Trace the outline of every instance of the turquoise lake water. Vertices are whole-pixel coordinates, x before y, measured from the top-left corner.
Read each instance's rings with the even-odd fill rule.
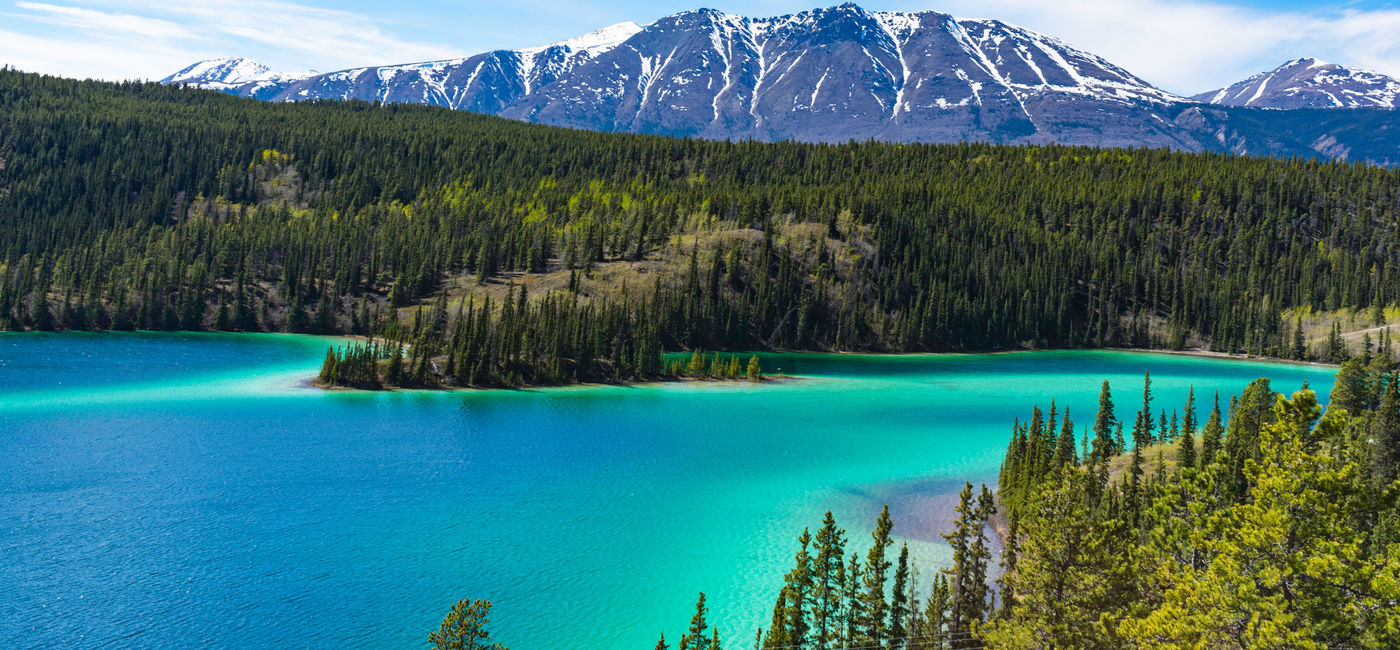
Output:
[[[1226,400],[1252,378],[1267,376],[1288,393],[1306,381],[1326,399],[1332,369],[1136,353],[1076,351],[934,356],[765,355],[764,365],[795,377],[763,385],[694,383],[517,391],[364,393],[308,389],[328,340],[289,335],[141,334],[0,334],[0,636],[8,647],[203,647],[419,648],[458,597],[491,598],[494,637],[515,650],[651,648],[663,628],[674,644],[687,623],[702,589],[729,645],[747,648],[756,627],[766,622],[798,533],[831,508],[862,552],[881,504],[890,503],[897,536],[908,542],[926,580],[949,556],[938,535],[950,520],[951,498],[965,480],[994,482],[1012,420],[1054,396],[1077,423],[1090,424],[1101,380],[1111,380],[1121,419],[1138,406],[1143,371],[1152,371],[1157,408],[1184,404],[1188,384],[1195,384],[1204,419],[1215,390]]]

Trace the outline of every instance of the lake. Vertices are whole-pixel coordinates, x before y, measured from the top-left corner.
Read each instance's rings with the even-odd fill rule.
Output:
[[[747,647],[757,626],[765,625],[799,533],[830,509],[863,555],[881,504],[890,504],[896,535],[919,561],[921,585],[950,557],[938,534],[951,518],[951,498],[966,480],[994,483],[1013,420],[1054,399],[1079,425],[1091,425],[1101,380],[1111,380],[1120,419],[1130,419],[1141,400],[1143,371],[1152,371],[1156,408],[1179,408],[1194,383],[1203,421],[1218,390],[1224,403],[1257,376],[1273,378],[1276,390],[1291,392],[1306,381],[1326,399],[1332,368],[1108,351],[1062,351],[975,355],[763,355],[764,367],[793,377],[769,383],[690,383],[504,391],[368,393],[309,389],[330,339],[276,335],[108,333],[100,334],[0,334],[0,633],[9,647],[222,647],[419,648],[458,597],[493,599],[493,637],[516,650],[652,648],[661,630],[676,644],[703,589],[728,646]]]

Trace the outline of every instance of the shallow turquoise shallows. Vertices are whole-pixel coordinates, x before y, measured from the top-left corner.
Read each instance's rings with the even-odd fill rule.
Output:
[[[495,638],[516,650],[651,648],[662,629],[674,646],[690,617],[697,592],[704,591],[729,647],[747,647],[768,612],[801,530],[831,508],[862,552],[881,504],[890,504],[897,533],[920,561],[922,585],[949,556],[939,537],[962,481],[994,481],[1012,421],[1054,397],[1078,424],[1091,423],[1100,381],[1111,380],[1121,419],[1140,405],[1142,372],[1152,371],[1156,409],[1180,407],[1193,383],[1205,414],[1215,390],[1225,402],[1251,379],[1265,375],[1289,393],[1306,381],[1326,397],[1331,369],[1150,354],[1081,351],[931,356],[765,355],[764,365],[795,377],[765,384],[674,384],[517,391],[372,393],[328,392],[305,387],[325,352],[327,339],[268,335],[106,334],[0,334],[0,644],[9,647],[137,647],[420,648],[455,599],[467,596],[492,599]]]

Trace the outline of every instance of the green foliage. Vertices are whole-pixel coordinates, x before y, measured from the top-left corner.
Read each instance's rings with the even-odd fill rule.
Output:
[[[1017,595],[1004,616],[989,625],[983,637],[990,646],[1012,648],[1116,648],[1111,626],[1101,622],[1101,613],[1115,614],[1123,603],[1132,601],[1131,539],[1122,524],[1101,521],[1089,497],[1092,474],[1063,465],[1052,478],[1038,487],[1018,531],[1017,557],[1009,591]]]
[[[504,646],[492,642],[487,628],[489,612],[492,606],[491,601],[463,599],[456,603],[442,622],[440,629],[429,634],[429,641],[435,650],[507,650]]]
[[[374,390],[382,388],[383,384],[379,367],[382,359],[393,351],[386,353],[384,347],[374,342],[362,345],[353,343],[340,349],[329,348],[317,381],[322,386],[338,386]]]
[[[1004,472],[1000,497],[1016,507],[1007,552],[1012,559],[1003,585],[1015,600],[982,636],[991,647],[1203,647],[1222,648],[1393,647],[1400,638],[1394,577],[1400,569],[1400,546],[1392,525],[1398,485],[1371,479],[1387,466],[1383,421],[1400,416],[1400,399],[1386,402],[1388,362],[1369,370],[1353,364],[1341,371],[1338,393],[1362,410],[1353,415],[1336,404],[1323,416],[1313,393],[1305,388],[1287,399],[1274,393],[1265,379],[1249,384],[1223,424],[1217,405],[1203,430],[1203,453],[1193,460],[1194,392],[1188,399],[1176,472],[1168,472],[1159,454],[1153,481],[1143,480],[1141,447],[1135,447],[1121,480],[1103,490],[1103,464],[1065,465],[1061,473],[1013,477]],[[1005,465],[1021,464],[1024,448],[1012,442]],[[1020,424],[1012,430],[1013,442],[1025,434]]]
[[[982,645],[972,637],[986,618],[991,606],[987,572],[991,558],[991,552],[986,533],[987,523],[996,510],[992,494],[983,486],[979,495],[974,497],[971,483],[967,483],[961,493],[953,532],[943,535],[953,550],[953,566],[948,569],[950,592],[950,603],[947,627],[950,635],[954,636],[950,644],[952,648],[973,648]]]
[[[658,376],[661,349],[978,350],[1043,346],[1178,345],[1189,336],[1216,349],[1285,356],[1294,352],[1285,310],[1379,308],[1400,303],[1400,266],[1389,252],[1396,234],[1400,173],[1360,165],[1148,151],[1116,152],[1055,146],[734,143],[571,131],[419,106],[332,102],[271,104],[155,84],[80,82],[0,70],[0,329],[200,329],[380,334],[410,350],[402,383],[470,385],[615,381]],[[526,274],[562,278],[555,288],[482,309],[485,294]],[[457,339],[458,316],[435,304],[475,295],[478,319]],[[402,325],[398,309],[419,305],[438,311],[420,327]],[[645,279],[626,287],[600,273],[604,267]]]

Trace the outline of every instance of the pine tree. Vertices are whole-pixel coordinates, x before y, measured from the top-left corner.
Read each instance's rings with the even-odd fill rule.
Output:
[[[876,530],[872,533],[872,545],[868,552],[863,573],[864,579],[864,589],[861,599],[863,617],[863,637],[876,645],[883,645],[887,638],[887,619],[889,607],[885,589],[888,571],[892,563],[886,558],[888,549],[892,543],[891,535],[892,523],[887,504],[876,522]]]
[[[817,650],[829,650],[841,633],[838,616],[841,608],[841,587],[845,580],[843,563],[845,543],[844,531],[837,526],[831,511],[827,511],[821,528],[816,536],[814,545],[815,553],[813,572],[814,578],[814,590],[811,606],[811,615],[814,645]]]
[[[1141,447],[1151,444],[1154,439],[1154,422],[1151,410],[1151,381],[1150,371],[1145,373],[1144,379],[1143,400],[1142,410],[1138,411],[1135,427],[1133,431],[1134,447]]]
[[[338,362],[338,357],[333,347],[328,347],[318,378],[318,383],[324,386],[331,386],[336,384],[336,366]]]
[[[808,615],[814,583],[812,572],[812,561],[809,551],[811,536],[806,528],[798,540],[800,548],[795,557],[795,565],[785,578],[788,596],[786,600],[786,610],[784,614],[787,645],[803,646],[807,643],[810,627]]]
[[[901,546],[892,585],[889,614],[888,637],[888,647],[894,649],[901,649],[905,647],[909,633],[909,621],[911,613],[908,595],[910,575],[909,554],[907,544]]]
[[[492,605],[491,601],[463,599],[457,602],[442,622],[439,630],[429,634],[429,641],[436,650],[507,650],[502,645],[492,642],[487,627],[489,621],[488,616]]]
[[[866,615],[863,604],[863,592],[861,587],[864,583],[864,578],[858,553],[852,552],[846,570],[846,582],[844,588],[844,597],[845,605],[843,613],[844,617],[842,639],[842,647],[868,644],[869,640],[863,637],[863,625]]]
[[[1380,385],[1380,396],[1375,417],[1372,421],[1369,434],[1374,448],[1372,455],[1372,476],[1377,487],[1382,489],[1396,479],[1400,469],[1400,372],[1393,371]]]
[[[1307,351],[1301,314],[1299,314],[1296,319],[1293,331],[1294,335],[1292,348],[1293,358],[1296,360],[1302,360],[1306,358]]]
[[[1105,629],[1101,617],[1112,617],[1132,600],[1131,584],[1136,570],[1130,560],[1130,543],[1112,525],[1095,514],[1083,497],[1094,478],[1086,471],[1065,466],[1041,488],[1031,502],[1036,504],[1020,527],[1021,532],[1014,581],[1016,598],[1009,606],[1008,614],[990,623],[984,637],[989,647],[1016,648],[1118,648],[1111,629]]]
[[[1134,445],[1132,452],[1124,494],[1125,499],[1128,510],[1128,521],[1135,529],[1139,526],[1143,500],[1145,493],[1143,485],[1143,445]]]
[[[706,619],[708,612],[706,606],[704,592],[700,592],[696,604],[696,611],[691,620],[687,635],[683,635],[679,646],[680,650],[703,650],[708,643],[706,633],[708,626]]]
[[[1112,437],[1113,428],[1116,422],[1114,415],[1109,382],[1105,380],[1102,384],[1098,402],[1098,407],[1093,428],[1094,435],[1091,456],[1091,462],[1104,462],[1121,451]]]
[[[1068,408],[1066,408],[1064,418],[1051,462],[1048,470],[1052,472],[1056,471],[1065,464],[1078,465],[1076,454],[1074,432],[1073,428],[1074,424],[1070,418]]]
[[[1194,385],[1188,387],[1188,396],[1181,422],[1181,427],[1180,431],[1183,436],[1189,434],[1194,437],[1197,432],[1197,419],[1194,392]]]
[[[1329,360],[1333,363],[1343,363],[1348,357],[1348,352],[1345,341],[1342,336],[1339,322],[1334,321],[1331,332],[1328,339],[1328,354]]]
[[[1224,431],[1218,393],[1215,394],[1214,405],[1206,423],[1202,429],[1201,465],[1204,466],[1217,461],[1217,456],[1222,450],[1222,438]]]
[[[950,647],[948,640],[948,626],[951,597],[947,574],[940,572],[933,579],[923,613],[920,617],[920,626],[908,647],[912,650],[944,650]]]
[[[1330,394],[1328,407],[1344,409],[1350,413],[1357,414],[1370,408],[1372,404],[1370,389],[1367,385],[1368,381],[1367,360],[1361,357],[1356,357],[1343,362],[1334,380],[1333,388]]]
[[[767,649],[784,649],[794,645],[790,637],[788,628],[791,592],[789,586],[785,585],[780,589],[778,598],[774,606],[769,629],[763,637],[762,648]]]
[[[971,483],[966,483],[961,493],[953,532],[942,535],[953,549],[953,567],[948,570],[951,594],[949,633],[954,636],[952,648],[976,648],[981,644],[970,636],[975,625],[985,620],[988,603],[987,569],[990,556],[985,530],[987,520],[995,511],[991,494],[984,486],[980,495],[974,499]]]
[[[1178,442],[1178,463],[1180,468],[1184,470],[1193,469],[1196,465],[1196,449],[1195,438],[1193,433],[1188,430],[1184,430]]]
[[[405,381],[405,377],[403,357],[403,346],[400,344],[394,346],[390,352],[388,363],[384,378],[385,383],[392,386],[402,386]]]
[[[752,355],[748,363],[746,375],[748,381],[755,382],[763,379],[760,363],[757,355]]]

